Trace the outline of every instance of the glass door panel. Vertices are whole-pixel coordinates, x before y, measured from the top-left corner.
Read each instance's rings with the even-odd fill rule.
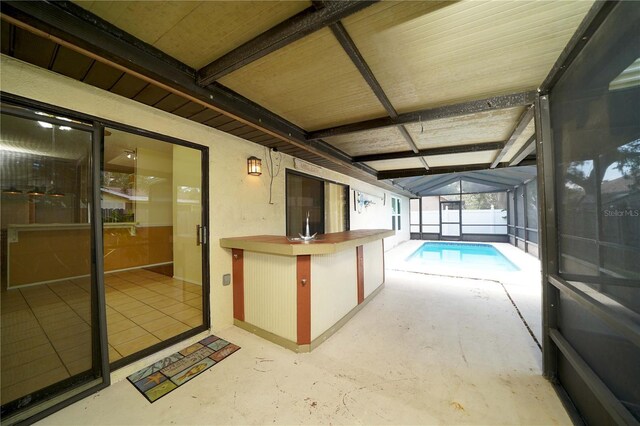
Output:
[[[96,277],[92,267],[93,230],[90,217],[92,210],[92,132],[89,126],[77,126],[67,119],[39,112],[36,120],[3,113],[1,119],[0,166],[1,201],[0,205],[1,253],[1,370],[0,374],[2,413],[3,420],[29,407],[32,415],[48,407],[54,397],[58,403],[67,394],[77,392],[88,385],[102,383],[101,356],[96,305]]]
[[[105,131],[104,158],[101,189],[104,242],[104,264],[110,362],[122,364],[142,355],[151,347],[164,344],[182,334],[205,329],[204,308],[203,245],[206,234],[203,221],[202,194],[202,154],[200,150],[120,130],[110,128]]]

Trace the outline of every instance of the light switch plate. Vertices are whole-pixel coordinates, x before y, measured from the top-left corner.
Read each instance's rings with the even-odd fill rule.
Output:
[[[223,282],[222,280],[223,286],[231,285],[231,274],[224,274],[223,277]]]

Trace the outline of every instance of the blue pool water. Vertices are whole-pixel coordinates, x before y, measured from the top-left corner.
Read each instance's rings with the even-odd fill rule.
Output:
[[[511,262],[493,246],[488,244],[468,244],[437,242],[426,242],[417,250],[407,258],[407,261],[419,263],[436,267],[449,267],[453,269],[457,269],[491,271],[519,271],[519,268]]]

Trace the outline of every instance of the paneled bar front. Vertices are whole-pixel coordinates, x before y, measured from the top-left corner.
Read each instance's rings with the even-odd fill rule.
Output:
[[[358,230],[319,235],[316,240],[307,243],[291,241],[286,237],[266,235],[230,238],[221,238],[220,247],[231,249],[233,266],[234,323],[244,329],[297,352],[309,352],[328,338],[351,318],[384,287],[384,238],[394,236],[395,230]]]

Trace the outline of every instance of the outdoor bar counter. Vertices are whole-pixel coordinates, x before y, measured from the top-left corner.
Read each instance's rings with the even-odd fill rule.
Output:
[[[309,242],[293,242],[283,236],[272,236],[266,235],[220,239],[220,247],[232,249],[233,275],[233,305],[234,323],[242,328],[294,351],[307,352],[318,346],[344,324],[381,290],[384,282],[384,238],[394,235],[394,230],[356,230],[336,233],[318,235],[316,240]]]

